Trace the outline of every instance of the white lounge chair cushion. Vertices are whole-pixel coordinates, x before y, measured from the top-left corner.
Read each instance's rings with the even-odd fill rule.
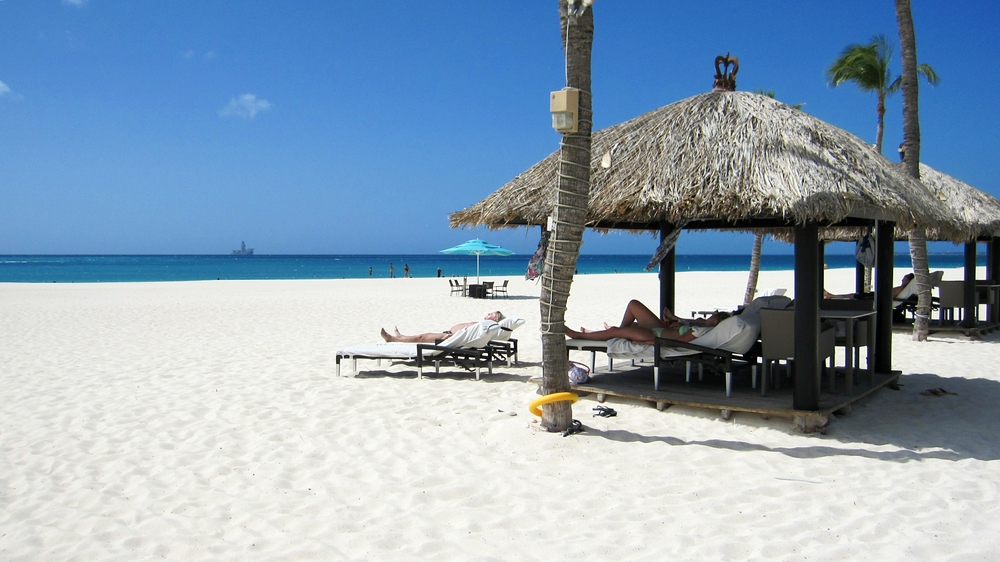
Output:
[[[363,357],[412,360],[416,358],[417,352],[417,344],[413,343],[389,342],[372,344],[362,344],[349,346],[342,348],[337,351],[337,355],[348,357]]]
[[[517,317],[506,317],[498,323],[502,329],[501,329],[499,334],[494,340],[504,341],[509,340],[512,334],[512,331],[516,329],[525,323],[525,320]]]
[[[917,289],[916,278],[914,277],[894,298],[895,301],[904,301],[916,293]],[[929,273],[930,287],[939,287],[943,278],[944,273],[943,269]]]
[[[490,341],[497,338],[501,330],[499,324],[491,320],[483,320],[460,330],[439,344],[437,344],[444,347],[461,348],[468,348],[483,347]]]

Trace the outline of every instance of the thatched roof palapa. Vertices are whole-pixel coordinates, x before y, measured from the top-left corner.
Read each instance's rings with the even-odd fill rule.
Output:
[[[948,216],[941,211],[937,200],[926,188],[902,173],[860,138],[768,97],[746,92],[711,92],[690,97],[593,134],[591,186],[588,225],[599,230],[618,229],[657,231],[663,222],[674,223],[691,218],[693,228],[739,227],[740,221],[775,219],[774,224],[802,224],[810,220],[833,225],[850,217],[896,221],[904,230],[918,224],[949,230]],[[452,226],[484,226],[498,228],[544,224],[554,205],[557,180],[558,151],[538,163],[478,203],[450,216]],[[707,227],[704,221],[722,221],[726,223]]]
[[[921,163],[920,168],[921,181],[928,189],[945,211],[951,215],[951,221],[956,227],[943,231],[939,228],[928,228],[926,234],[929,241],[948,241],[958,243],[972,242],[979,237],[1000,236],[1000,200],[970,185]],[[819,239],[827,241],[856,241],[868,231],[863,227],[832,227],[819,229]],[[775,239],[790,243],[794,241],[794,236],[789,229],[779,229],[771,233]],[[896,227],[894,235],[896,240],[908,240],[909,230]],[[902,173],[904,169],[902,163],[896,163],[896,167]]]

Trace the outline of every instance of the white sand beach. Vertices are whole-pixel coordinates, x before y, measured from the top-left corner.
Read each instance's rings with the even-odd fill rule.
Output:
[[[738,413],[726,422],[714,411],[675,407],[660,412],[647,403],[608,399],[617,417],[593,417],[594,397],[585,397],[573,407],[587,431],[567,437],[540,432],[526,405],[538,395],[528,378],[539,375],[538,284],[511,278],[510,298],[487,301],[450,296],[445,279],[347,280],[0,285],[0,559],[5,561],[200,560],[880,560],[1000,560],[1000,334],[980,339],[938,334],[919,344],[903,333],[893,334],[894,367],[902,371],[901,391],[881,390],[832,422],[826,435],[797,433],[789,420]],[[344,345],[379,342],[379,328],[416,332],[441,330],[496,309],[528,320],[518,331],[521,366],[498,368],[480,381],[452,367],[418,381],[415,367],[365,361],[336,378],[334,350]],[[582,275],[575,280],[567,317],[573,327],[617,320],[630,297],[657,303],[656,274]],[[678,273],[677,313],[741,303],[746,272]],[[853,291],[853,270],[828,270],[827,290]],[[792,287],[792,272],[763,272],[757,287]],[[921,391],[938,386],[956,394],[926,397]],[[947,270],[946,279],[960,279],[961,270]]]

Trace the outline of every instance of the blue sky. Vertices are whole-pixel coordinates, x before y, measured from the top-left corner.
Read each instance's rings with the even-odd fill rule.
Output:
[[[286,1],[154,0],[0,0],[0,253],[224,254],[244,240],[262,254],[431,253],[478,236],[522,254],[534,251],[539,230],[451,230],[447,214],[473,204],[558,148],[559,137],[550,127],[548,93],[565,85],[556,0]],[[596,130],[711,89],[714,56],[728,52],[740,58],[739,90],[771,89],[782,100],[874,143],[876,98],[849,85],[831,89],[823,72],[847,44],[865,42],[877,32],[898,40],[892,0],[824,2],[723,0],[701,3],[654,0],[596,0],[592,79]],[[1000,1],[913,1],[919,61],[933,65],[943,82],[934,88],[921,83],[922,162],[999,197],[999,74],[991,59],[1000,47]],[[749,253],[752,237],[719,233],[681,236],[680,253]],[[657,242],[649,236],[587,234],[583,253],[651,253]],[[888,98],[884,146],[891,161],[901,138],[901,94]],[[768,241],[765,253],[786,253],[792,247]]]

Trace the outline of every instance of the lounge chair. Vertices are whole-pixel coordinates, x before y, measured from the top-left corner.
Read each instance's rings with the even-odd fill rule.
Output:
[[[477,381],[481,376],[481,370],[484,365],[492,375],[492,361],[496,351],[488,343],[500,336],[501,325],[491,320],[484,320],[460,330],[446,339],[437,344],[391,342],[343,347],[336,352],[336,368],[337,376],[341,376],[340,367],[342,359],[347,358],[352,360],[354,372],[357,372],[357,359],[415,361],[418,369],[418,378],[423,378],[423,367],[425,363],[433,362],[437,374],[442,362],[450,362],[470,370],[475,369]]]
[[[917,306],[917,287],[915,276],[893,299],[893,303],[894,307],[897,311],[897,317],[905,318],[905,314],[915,315]],[[932,289],[940,286],[944,273],[943,269],[938,271],[930,272],[930,284]],[[935,310],[939,308],[939,299],[932,296],[931,310]]]
[[[508,286],[509,280],[504,280],[502,284],[497,286],[493,290],[494,296],[502,294],[506,298],[509,296],[508,291]]]
[[[689,342],[658,338],[653,345],[634,344],[627,339],[615,338],[606,342],[587,340],[567,339],[567,348],[591,352],[592,373],[596,352],[603,352],[608,354],[609,371],[613,366],[612,359],[624,359],[654,362],[654,391],[659,389],[660,363],[686,362],[686,380],[690,382],[692,364],[698,365],[701,373],[706,364],[726,374],[727,397],[731,395],[732,374],[737,367],[751,366],[754,387],[756,387],[756,344],[760,330],[760,320],[759,311],[764,308],[785,308],[791,302],[790,298],[780,295],[757,297],[739,314],[723,320],[714,329],[695,328],[696,332],[703,331],[702,335]]]
[[[494,352],[494,357],[505,358],[509,367],[517,363],[518,357],[518,344],[517,339],[511,337],[513,331],[525,323],[525,320],[517,317],[506,317],[499,322],[501,328],[497,338],[488,343]]]
[[[761,381],[761,396],[766,396],[768,386],[772,379],[771,366],[772,362],[785,361],[790,370],[795,356],[795,340],[794,309],[766,309],[760,311],[761,321],[761,351],[760,355],[763,365]],[[829,377],[830,391],[834,391],[835,383],[834,359],[836,340],[836,326],[821,326],[818,343],[818,351],[821,359],[830,361],[827,371]],[[776,382],[774,388],[780,387]],[[846,352],[853,353],[854,349]]]

